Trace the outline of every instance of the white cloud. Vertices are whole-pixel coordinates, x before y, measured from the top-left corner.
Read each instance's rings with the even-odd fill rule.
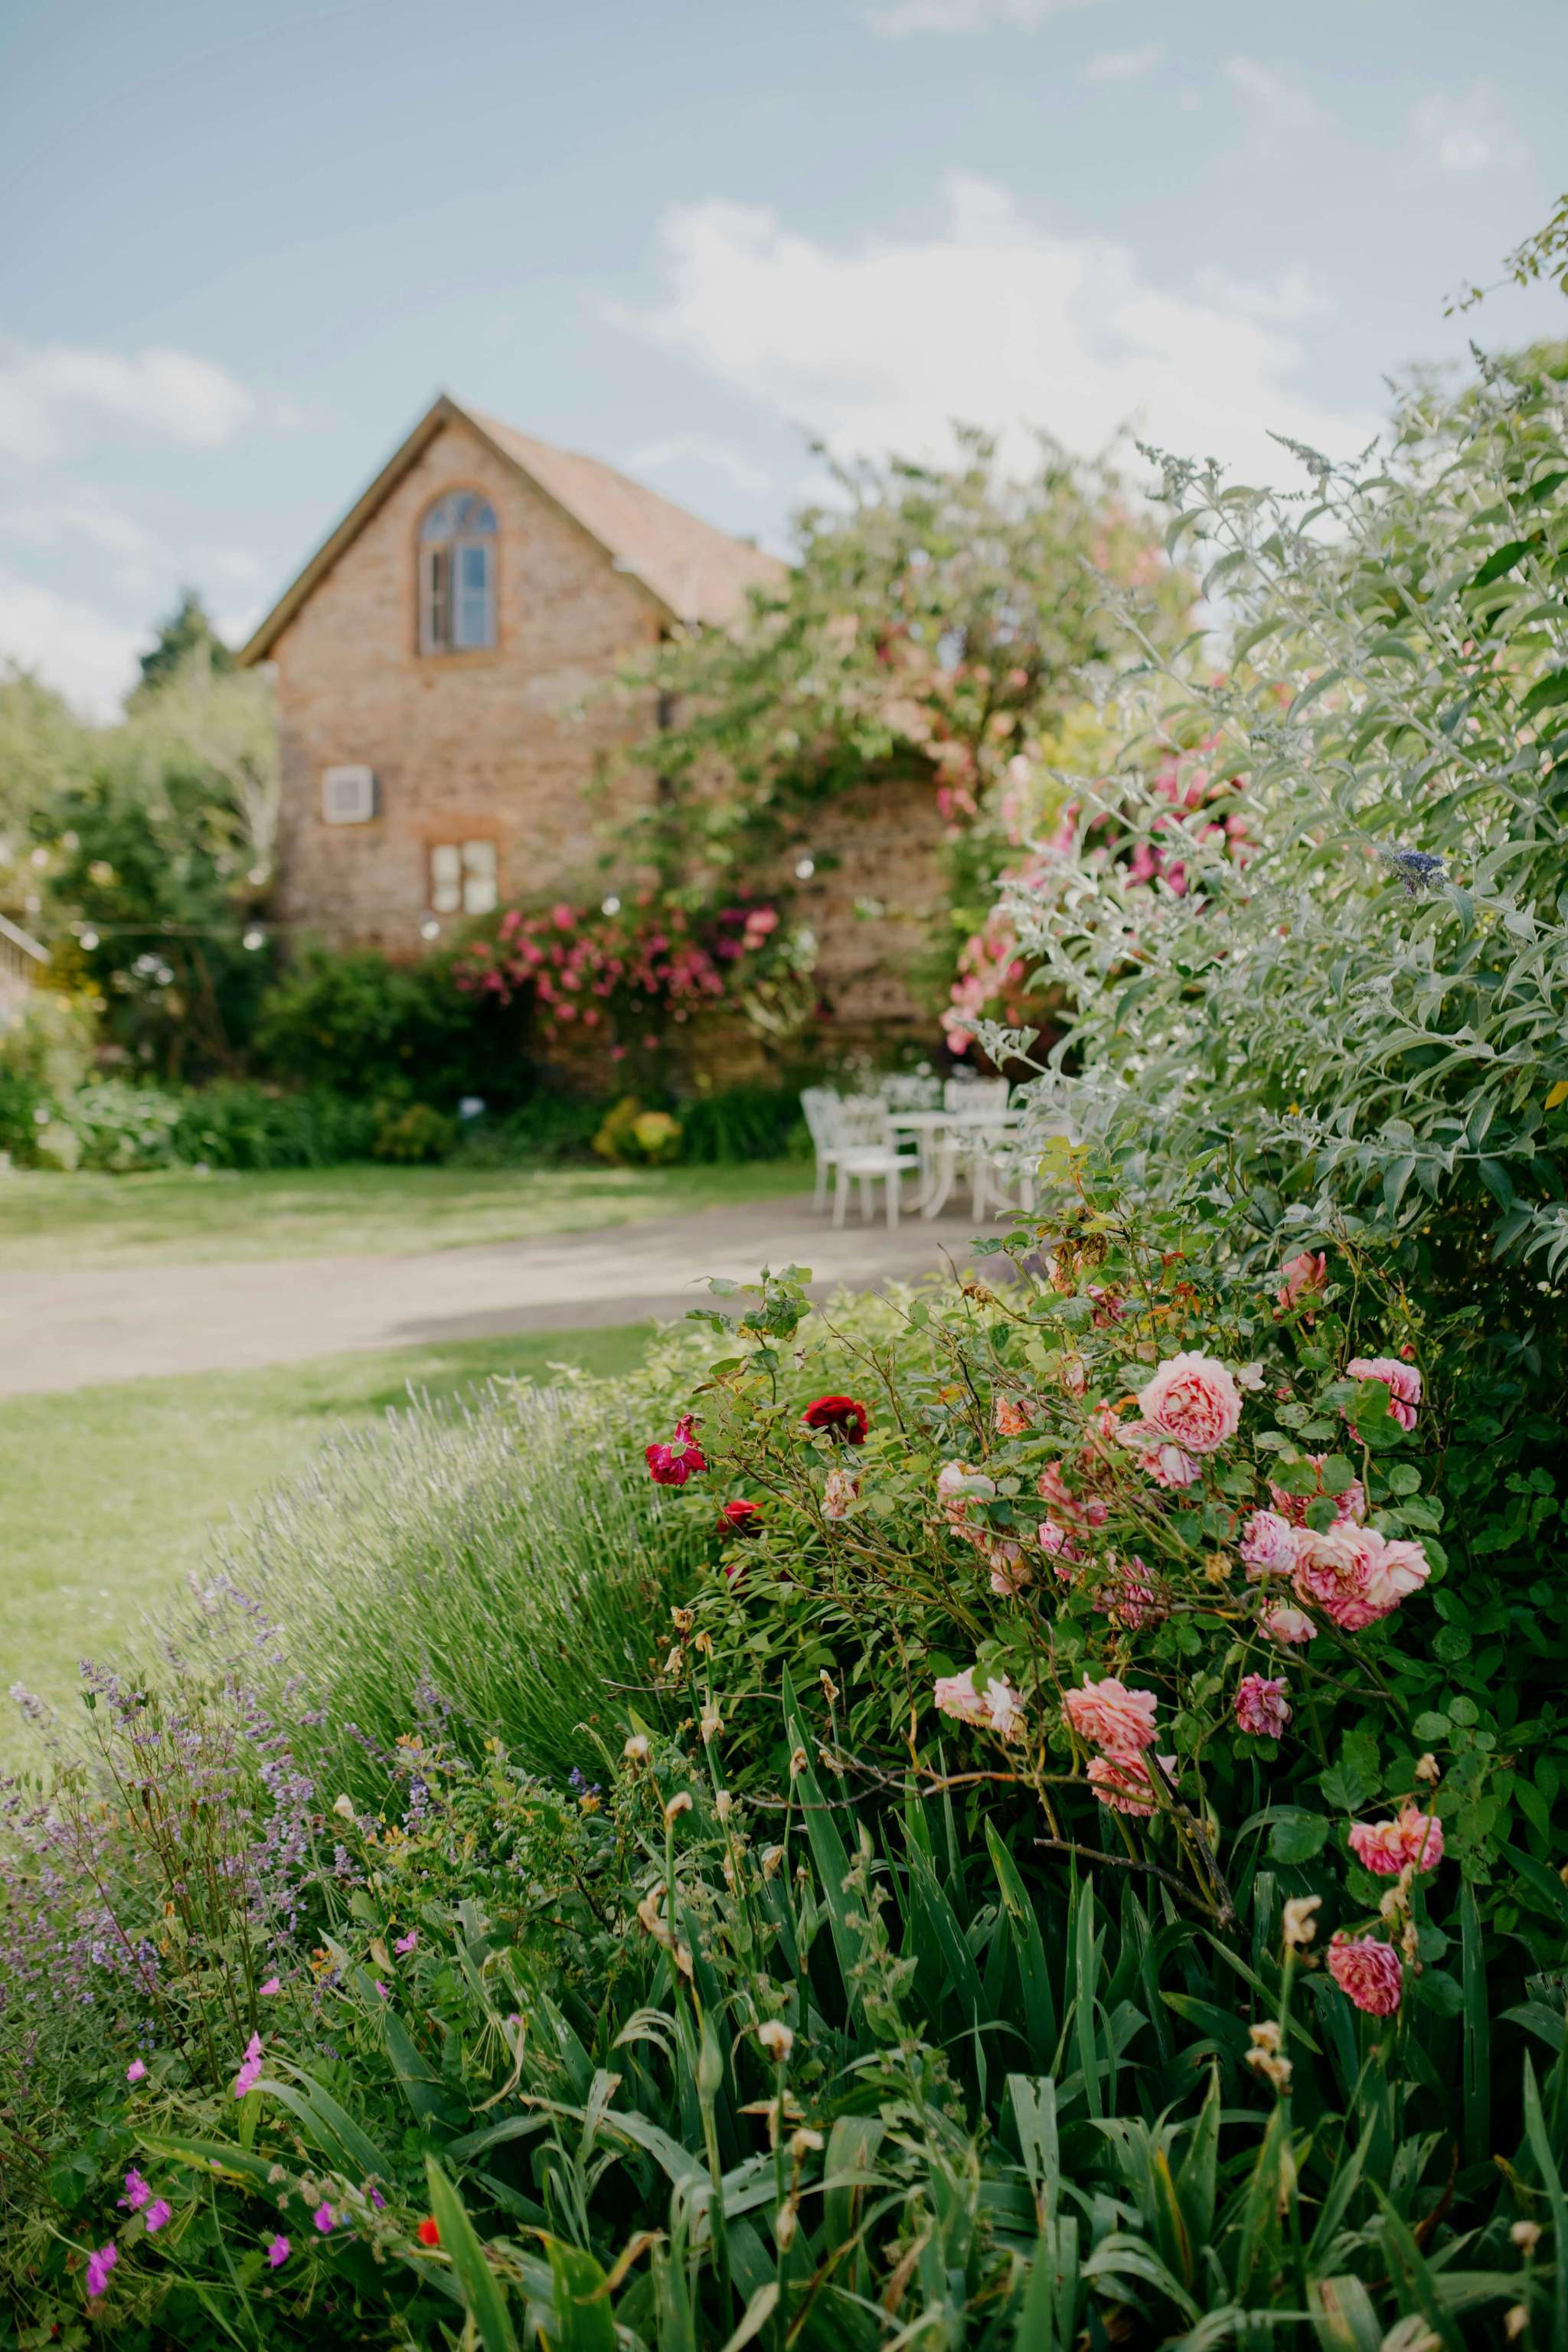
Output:
[[[1167,53],[1164,44],[1151,43],[1140,47],[1100,52],[1088,58],[1081,70],[1081,79],[1091,83],[1121,82],[1139,78],[1159,66]]]
[[[626,459],[627,470],[634,475],[656,475],[686,466],[701,467],[718,474],[735,488],[756,496],[774,488],[769,474],[725,443],[703,436],[686,435],[642,445]]]
[[[1322,121],[1322,111],[1303,86],[1278,68],[1243,55],[1228,58],[1222,68],[1226,79],[1258,113],[1273,124],[1295,128],[1309,128]]]
[[[55,457],[88,427],[127,426],[180,445],[213,448],[228,440],[253,415],[256,404],[250,391],[216,363],[179,351],[153,349],[133,354],[57,345],[0,347],[0,454],[30,464]]]
[[[19,504],[0,507],[0,540],[38,548],[53,548],[67,536],[79,539],[101,553],[133,562],[163,557],[166,551],[154,534],[135,518],[89,487],[66,485],[46,497],[34,496]]]
[[[946,219],[933,235],[834,247],[785,230],[773,212],[715,200],[670,211],[661,224],[668,290],[652,310],[610,309],[611,318],[690,359],[789,422],[813,429],[839,455],[939,452],[955,417],[1004,430],[1015,459],[1027,455],[1026,425],[1040,425],[1081,453],[1102,449],[1124,425],[1177,451],[1218,456],[1250,477],[1295,480],[1294,464],[1268,438],[1270,429],[1340,454],[1363,446],[1378,427],[1374,415],[1330,410],[1298,387],[1301,345],[1258,314],[1258,289],[1242,305],[1232,289],[1183,296],[1143,278],[1129,248],[1110,240],[1055,234],[1026,220],[1006,191],[970,177],[946,182]]]
[[[1268,325],[1289,327],[1319,322],[1337,314],[1339,304],[1301,264],[1289,265],[1272,285],[1264,285],[1240,278],[1221,266],[1210,265],[1198,269],[1194,283],[1200,297],[1218,308]]]
[[[873,31],[891,38],[921,34],[967,35],[999,26],[1026,31],[1035,30],[1050,16],[1089,4],[1092,0],[890,0],[890,5],[873,7],[866,11],[866,20]]]
[[[1445,173],[1467,175],[1520,163],[1525,152],[1494,90],[1486,83],[1475,83],[1464,93],[1431,91],[1412,110],[1408,131],[1429,163]]]
[[[149,635],[121,626],[89,605],[0,568],[0,655],[37,672],[89,718],[106,720],[118,716],[120,702],[137,677],[135,655]]]

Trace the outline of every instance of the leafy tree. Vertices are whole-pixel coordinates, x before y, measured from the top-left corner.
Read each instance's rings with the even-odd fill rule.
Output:
[[[216,632],[197,590],[188,586],[181,589],[178,604],[157,626],[156,644],[139,658],[142,679],[133,698],[160,689],[179,675],[189,671],[194,662],[218,675],[233,671],[234,655]]]

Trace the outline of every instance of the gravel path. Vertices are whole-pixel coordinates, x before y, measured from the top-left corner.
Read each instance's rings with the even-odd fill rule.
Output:
[[[838,1233],[800,1196],[588,1234],[393,1257],[333,1257],[240,1264],[11,1274],[0,1277],[0,1395],[67,1390],[85,1384],[297,1361],[321,1355],[518,1332],[585,1328],[677,1317],[708,1298],[703,1284],[710,1275],[753,1280],[761,1265],[810,1266],[819,1292],[845,1284],[864,1288],[938,1270],[946,1254],[964,1263],[972,1223],[964,1211],[931,1223],[907,1218],[897,1231],[851,1221]]]

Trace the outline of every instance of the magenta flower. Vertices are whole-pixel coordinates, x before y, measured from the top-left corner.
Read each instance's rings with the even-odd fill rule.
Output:
[[[279,1978],[275,1974],[258,1987],[259,1996],[268,1998],[278,1995],[281,1990]]]
[[[384,2000],[389,1998],[389,1989],[385,1983],[376,1979],[374,1982],[374,1990],[380,1998]]]
[[[244,2098],[254,2087],[262,2071],[262,2041],[258,2033],[253,2033],[246,2049],[234,2085],[234,2095],[237,2100]]]
[[[276,2269],[281,2266],[289,2258],[291,2249],[289,2241],[286,2235],[277,2234],[269,2242],[266,2250],[266,2259],[269,2267]]]
[[[1251,1736],[1277,1738],[1281,1736],[1292,1712],[1285,1696],[1289,1684],[1284,1676],[1269,1678],[1253,1672],[1242,1679],[1235,1697],[1235,1715],[1239,1730]]]
[[[331,2233],[335,2225],[335,2217],[329,2204],[324,2201],[313,2212],[312,2221],[317,2231],[323,2235]]]
[[[144,2225],[147,2231],[153,2233],[163,2228],[172,2217],[172,2207],[165,2200],[158,2199],[149,2205],[144,2215]]]
[[[119,2201],[121,2208],[135,2211],[147,2205],[152,2196],[150,2186],[137,2169],[133,2168],[125,2174],[125,2194]]]
[[[132,2061],[126,2069],[126,2081],[131,2084],[140,2083],[145,2076],[148,2070],[142,2059],[137,2057]]]
[[[110,2242],[89,2253],[87,2264],[87,2287],[89,2299],[96,2300],[106,2293],[110,2274],[118,2261],[117,2248]]]
[[[398,1956],[405,1956],[415,1950],[417,1945],[418,1938],[416,1930],[411,1929],[405,1936],[395,1940],[392,1950]]]

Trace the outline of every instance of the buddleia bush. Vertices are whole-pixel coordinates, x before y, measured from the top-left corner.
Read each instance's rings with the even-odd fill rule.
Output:
[[[1494,1260],[1527,1317],[1568,1269],[1568,452],[1563,349],[1490,363],[1459,397],[1420,387],[1400,402],[1385,447],[1343,466],[1295,447],[1308,487],[1293,496],[1227,484],[1215,467],[1163,460],[1170,550],[1203,571],[1206,595],[1232,626],[1224,674],[1213,676],[1195,646],[1172,659],[1149,635],[1142,660],[1104,688],[1119,751],[1098,783],[1074,778],[1077,842],[1009,897],[1018,939],[1075,1009],[1039,1092],[1053,1108],[1062,1072],[1079,1074],[1079,1112],[1139,1138],[1151,1186],[1207,1157],[1240,1177],[1268,1216],[1353,1211],[1397,1238],[1407,1271],[1438,1281]],[[1149,845],[1134,866],[1102,850],[1109,819]],[[1023,1042],[988,1026],[993,1053]]]

